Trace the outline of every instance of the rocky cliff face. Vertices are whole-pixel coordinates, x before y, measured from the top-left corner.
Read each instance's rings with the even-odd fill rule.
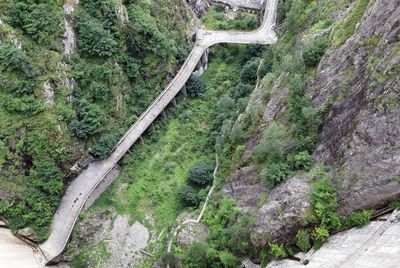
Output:
[[[355,210],[379,206],[400,196],[400,183],[391,180],[400,174],[400,112],[399,108],[400,94],[400,1],[375,1],[365,14],[355,34],[340,48],[329,52],[320,64],[317,76],[308,86],[314,106],[321,106],[328,102],[332,103],[320,134],[320,140],[314,155],[314,160],[335,167],[333,177],[339,190],[340,213],[345,214]]]
[[[209,6],[209,1],[207,0],[186,0],[196,14],[196,15],[200,16],[204,15],[204,14]]]
[[[326,107],[326,114],[319,132],[317,147],[313,155],[314,161],[330,167],[332,180],[338,190],[339,214],[343,216],[355,210],[378,207],[400,197],[400,75],[400,1],[371,1],[361,20],[357,25],[355,32],[344,44],[337,48],[330,48],[321,60],[315,76],[307,83],[306,92],[310,95],[313,107]],[[264,205],[259,209],[256,201],[251,202],[253,207],[246,206],[245,210],[256,211],[256,222],[252,232],[253,243],[258,246],[264,246],[269,242],[287,242],[293,239],[296,230],[306,225],[305,214],[311,208],[309,180],[296,176],[273,189]],[[280,83],[286,78],[284,72],[274,83],[258,88],[252,95],[248,109],[252,106],[260,106],[263,91],[268,91],[270,95],[268,103],[264,105],[261,132],[266,129],[271,120],[281,122],[284,118],[288,88]],[[255,133],[247,143],[242,160],[246,161],[251,155],[261,136]],[[242,189],[263,187],[261,183],[255,185],[252,181],[245,178],[238,180],[235,174],[231,184],[238,185]],[[244,196],[225,192],[234,197],[239,205],[247,202]],[[256,191],[258,197],[264,192]],[[322,34],[328,34],[330,28]],[[252,178],[258,174],[250,174]]]

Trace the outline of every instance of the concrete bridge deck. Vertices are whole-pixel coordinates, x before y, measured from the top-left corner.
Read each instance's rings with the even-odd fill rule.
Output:
[[[207,48],[215,44],[222,43],[265,44],[270,44],[275,43],[277,39],[271,28],[275,22],[277,4],[278,0],[267,0],[262,25],[258,30],[250,32],[232,32],[202,31],[193,49],[183,65],[181,69],[175,77],[163,91],[133,125],[129,129],[119,142],[112,153],[104,160],[92,162],[87,169],[83,170],[75,180],[71,183],[66,191],[54,216],[51,233],[48,240],[39,246],[46,259],[50,261],[57,257],[64,250],[76,221],[86,201],[99,184],[110,174],[117,163],[140,137],[159,115],[163,112],[166,107],[183,88],[195,69],[198,62]]]
[[[337,234],[329,238],[327,242],[318,250],[309,252],[306,257],[308,264],[305,265],[299,262],[287,259],[272,262],[266,267],[271,268],[334,268],[338,267],[343,268],[395,268],[400,267],[400,211],[394,211],[386,221],[373,221],[367,225],[360,228],[354,228]]]

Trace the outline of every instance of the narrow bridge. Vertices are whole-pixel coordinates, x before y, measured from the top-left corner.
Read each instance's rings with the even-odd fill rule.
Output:
[[[62,253],[68,241],[76,221],[86,201],[99,184],[107,180],[110,176],[115,177],[118,172],[118,162],[141,136],[145,131],[164,110],[171,102],[175,101],[175,96],[182,90],[186,91],[185,84],[195,69],[197,64],[207,49],[214,44],[223,43],[258,44],[270,44],[275,43],[277,39],[272,29],[272,27],[275,22],[277,4],[278,0],[268,0],[265,4],[265,11],[263,16],[262,25],[258,30],[250,32],[225,32],[201,30],[198,35],[198,39],[193,49],[178,73],[163,91],[132,126],[128,130],[118,143],[109,157],[103,160],[92,162],[87,169],[83,170],[79,176],[70,184],[65,193],[54,216],[51,232],[49,238],[44,243],[39,246],[48,263]]]

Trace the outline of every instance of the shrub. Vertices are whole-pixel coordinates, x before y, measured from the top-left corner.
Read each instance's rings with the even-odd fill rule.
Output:
[[[8,21],[12,26],[21,28],[23,32],[39,43],[43,44],[54,41],[63,31],[63,12],[61,7],[50,0],[44,1],[34,1],[19,0],[15,1],[12,1],[8,11],[9,15],[9,19]]]
[[[271,162],[273,163],[268,163],[266,167],[261,171],[261,176],[266,184],[267,184],[272,188],[281,182],[287,179],[292,173],[287,164],[288,163],[282,162]]]
[[[257,77],[263,78],[266,74],[271,72],[272,71],[273,59],[273,52],[271,48],[269,47],[267,47],[263,54],[263,60],[260,67],[259,67],[257,75],[259,76]]]
[[[273,162],[277,162],[283,160],[284,152],[284,147],[287,143],[288,135],[285,128],[281,126],[274,122],[272,122],[269,126],[264,134],[260,144],[255,147],[253,154],[254,159],[257,163],[261,163],[267,161]]]
[[[177,260],[175,254],[171,252],[167,253],[164,252],[161,258],[161,261],[163,265],[163,267],[166,266],[164,267],[170,266],[168,267],[175,268],[176,266]]]
[[[250,95],[254,88],[254,86],[247,84],[239,83],[234,89],[232,93],[232,95],[233,99],[237,100],[241,98],[247,97]]]
[[[225,268],[232,268],[237,267],[238,262],[237,259],[231,252],[227,251],[222,251],[221,253],[220,251],[219,257],[221,262]]]
[[[209,247],[207,244],[203,243],[193,242],[184,253],[183,257],[183,261],[185,265],[185,267],[192,268],[205,268],[209,267],[207,256],[207,252]]]
[[[197,97],[201,96],[201,94],[205,92],[206,88],[204,82],[198,77],[193,77],[193,76],[187,81],[186,86],[186,88],[189,96],[192,97]]]
[[[270,251],[274,258],[284,258],[288,256],[285,249],[283,245],[276,244],[272,243],[269,243]]]
[[[312,159],[310,154],[306,151],[302,151],[302,152],[295,153],[293,154],[289,154],[287,158],[287,161],[289,165],[291,170],[300,169],[309,170],[311,167],[311,163]]]
[[[34,93],[35,85],[33,82],[26,80],[17,80],[12,86],[11,91],[16,94],[21,96],[22,95],[28,95]]]
[[[104,116],[102,111],[97,105],[88,103],[85,99],[83,99],[77,102],[77,119],[73,120],[70,124],[70,128],[76,137],[84,139],[99,132],[104,119]]]
[[[259,57],[255,59],[253,59],[247,62],[243,68],[240,74],[240,79],[242,83],[246,84],[250,84],[254,85],[256,83],[257,77],[257,71],[260,61]]]
[[[314,241],[314,245],[317,249],[321,247],[327,240],[329,236],[329,232],[325,227],[321,226],[317,227],[316,226],[312,233],[312,237]]]
[[[303,51],[303,56],[304,62],[306,66],[313,67],[318,65],[322,56],[326,53],[325,52],[329,45],[329,41],[328,38],[324,37],[320,37],[312,40],[307,43]]]
[[[109,30],[106,30],[101,22],[94,19],[83,16],[84,17],[80,18],[77,24],[78,32],[78,46],[81,52],[89,56],[110,57],[117,51],[118,47],[118,43],[114,40],[112,35]]]
[[[117,143],[119,138],[119,134],[103,134],[100,138],[97,144],[93,146],[91,151],[94,155],[95,157],[102,158],[106,157],[111,151]]]
[[[311,247],[310,239],[310,235],[308,231],[303,229],[300,229],[297,233],[295,238],[296,244],[297,247],[304,252],[308,251]]]
[[[178,194],[179,198],[184,205],[187,206],[198,206],[199,202],[199,199],[196,190],[192,187],[188,185],[184,184],[186,185],[182,185],[178,190]]]
[[[32,78],[35,74],[34,70],[31,65],[29,57],[25,53],[25,52],[21,50],[10,44],[2,44],[0,47],[0,63],[6,70],[10,71],[14,71],[22,75],[27,78]]]
[[[250,236],[250,226],[244,226],[237,224],[234,225],[227,229],[227,235],[229,238],[228,242],[229,248],[232,252],[238,255],[243,255],[249,252],[249,251],[251,247]]]
[[[332,184],[331,184],[327,178],[324,178],[319,181],[312,184],[313,190],[312,195],[312,199],[314,206],[314,220],[320,223],[320,226],[326,229],[330,230],[334,230],[339,229],[341,225],[340,220],[338,216],[336,211],[338,207],[336,191]]]
[[[88,90],[90,94],[92,99],[95,100],[104,101],[108,100],[110,96],[110,92],[106,85],[104,83],[94,82],[89,86],[89,88]]]
[[[346,217],[344,221],[344,225],[351,227],[359,227],[365,225],[370,222],[370,220],[374,212],[373,210],[363,210],[361,211],[353,212]]]
[[[203,186],[209,183],[213,180],[213,169],[214,169],[213,165],[203,162],[198,162],[191,166],[191,167],[188,174],[188,178],[189,182],[194,183],[192,184]]]

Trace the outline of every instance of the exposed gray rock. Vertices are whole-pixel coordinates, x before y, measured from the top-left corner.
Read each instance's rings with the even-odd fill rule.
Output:
[[[32,241],[38,242],[38,238],[34,231],[30,228],[23,228],[25,229],[21,229],[17,231],[17,234],[22,236]]]
[[[193,242],[197,242],[201,243],[206,242],[206,238],[210,231],[208,227],[205,224],[191,222],[187,224],[183,226],[183,227],[179,232],[177,236],[177,243],[181,245],[189,245],[193,243]]]
[[[186,0],[187,2],[193,10],[197,16],[201,17],[206,11],[209,6],[209,1],[207,0]]]
[[[334,167],[334,180],[339,190],[340,214],[346,214],[354,210],[379,206],[400,197],[400,183],[391,181],[392,177],[400,174],[400,66],[398,58],[398,53],[400,46],[398,38],[400,30],[400,1],[374,1],[366,12],[358,27],[357,32],[341,47],[328,53],[319,67],[317,78],[308,85],[313,104],[318,107],[331,104],[320,135],[320,141],[314,154],[314,159]]]
[[[236,206],[242,209],[243,212],[247,212],[256,215],[259,207],[259,202],[263,195],[267,194],[267,189],[266,185],[262,183],[260,178],[259,171],[252,167],[243,167],[235,173],[232,177],[230,182],[223,187],[222,192],[226,195],[230,196],[236,200]]]
[[[53,85],[50,81],[46,81],[43,85],[42,96],[43,94],[43,99],[44,103],[45,103],[51,106],[54,105],[54,89]]]
[[[312,189],[309,183],[309,179],[298,175],[279,185],[272,190],[266,202],[257,213],[256,221],[251,231],[251,235],[252,241],[255,246],[262,247],[268,245],[268,242],[273,242],[286,243],[292,241],[296,233],[296,230],[307,226],[306,216],[311,208],[311,191]]]
[[[244,10],[257,10],[257,11],[262,9],[264,4],[265,0],[209,0],[210,3],[216,3],[226,5],[235,10],[239,9]]]

